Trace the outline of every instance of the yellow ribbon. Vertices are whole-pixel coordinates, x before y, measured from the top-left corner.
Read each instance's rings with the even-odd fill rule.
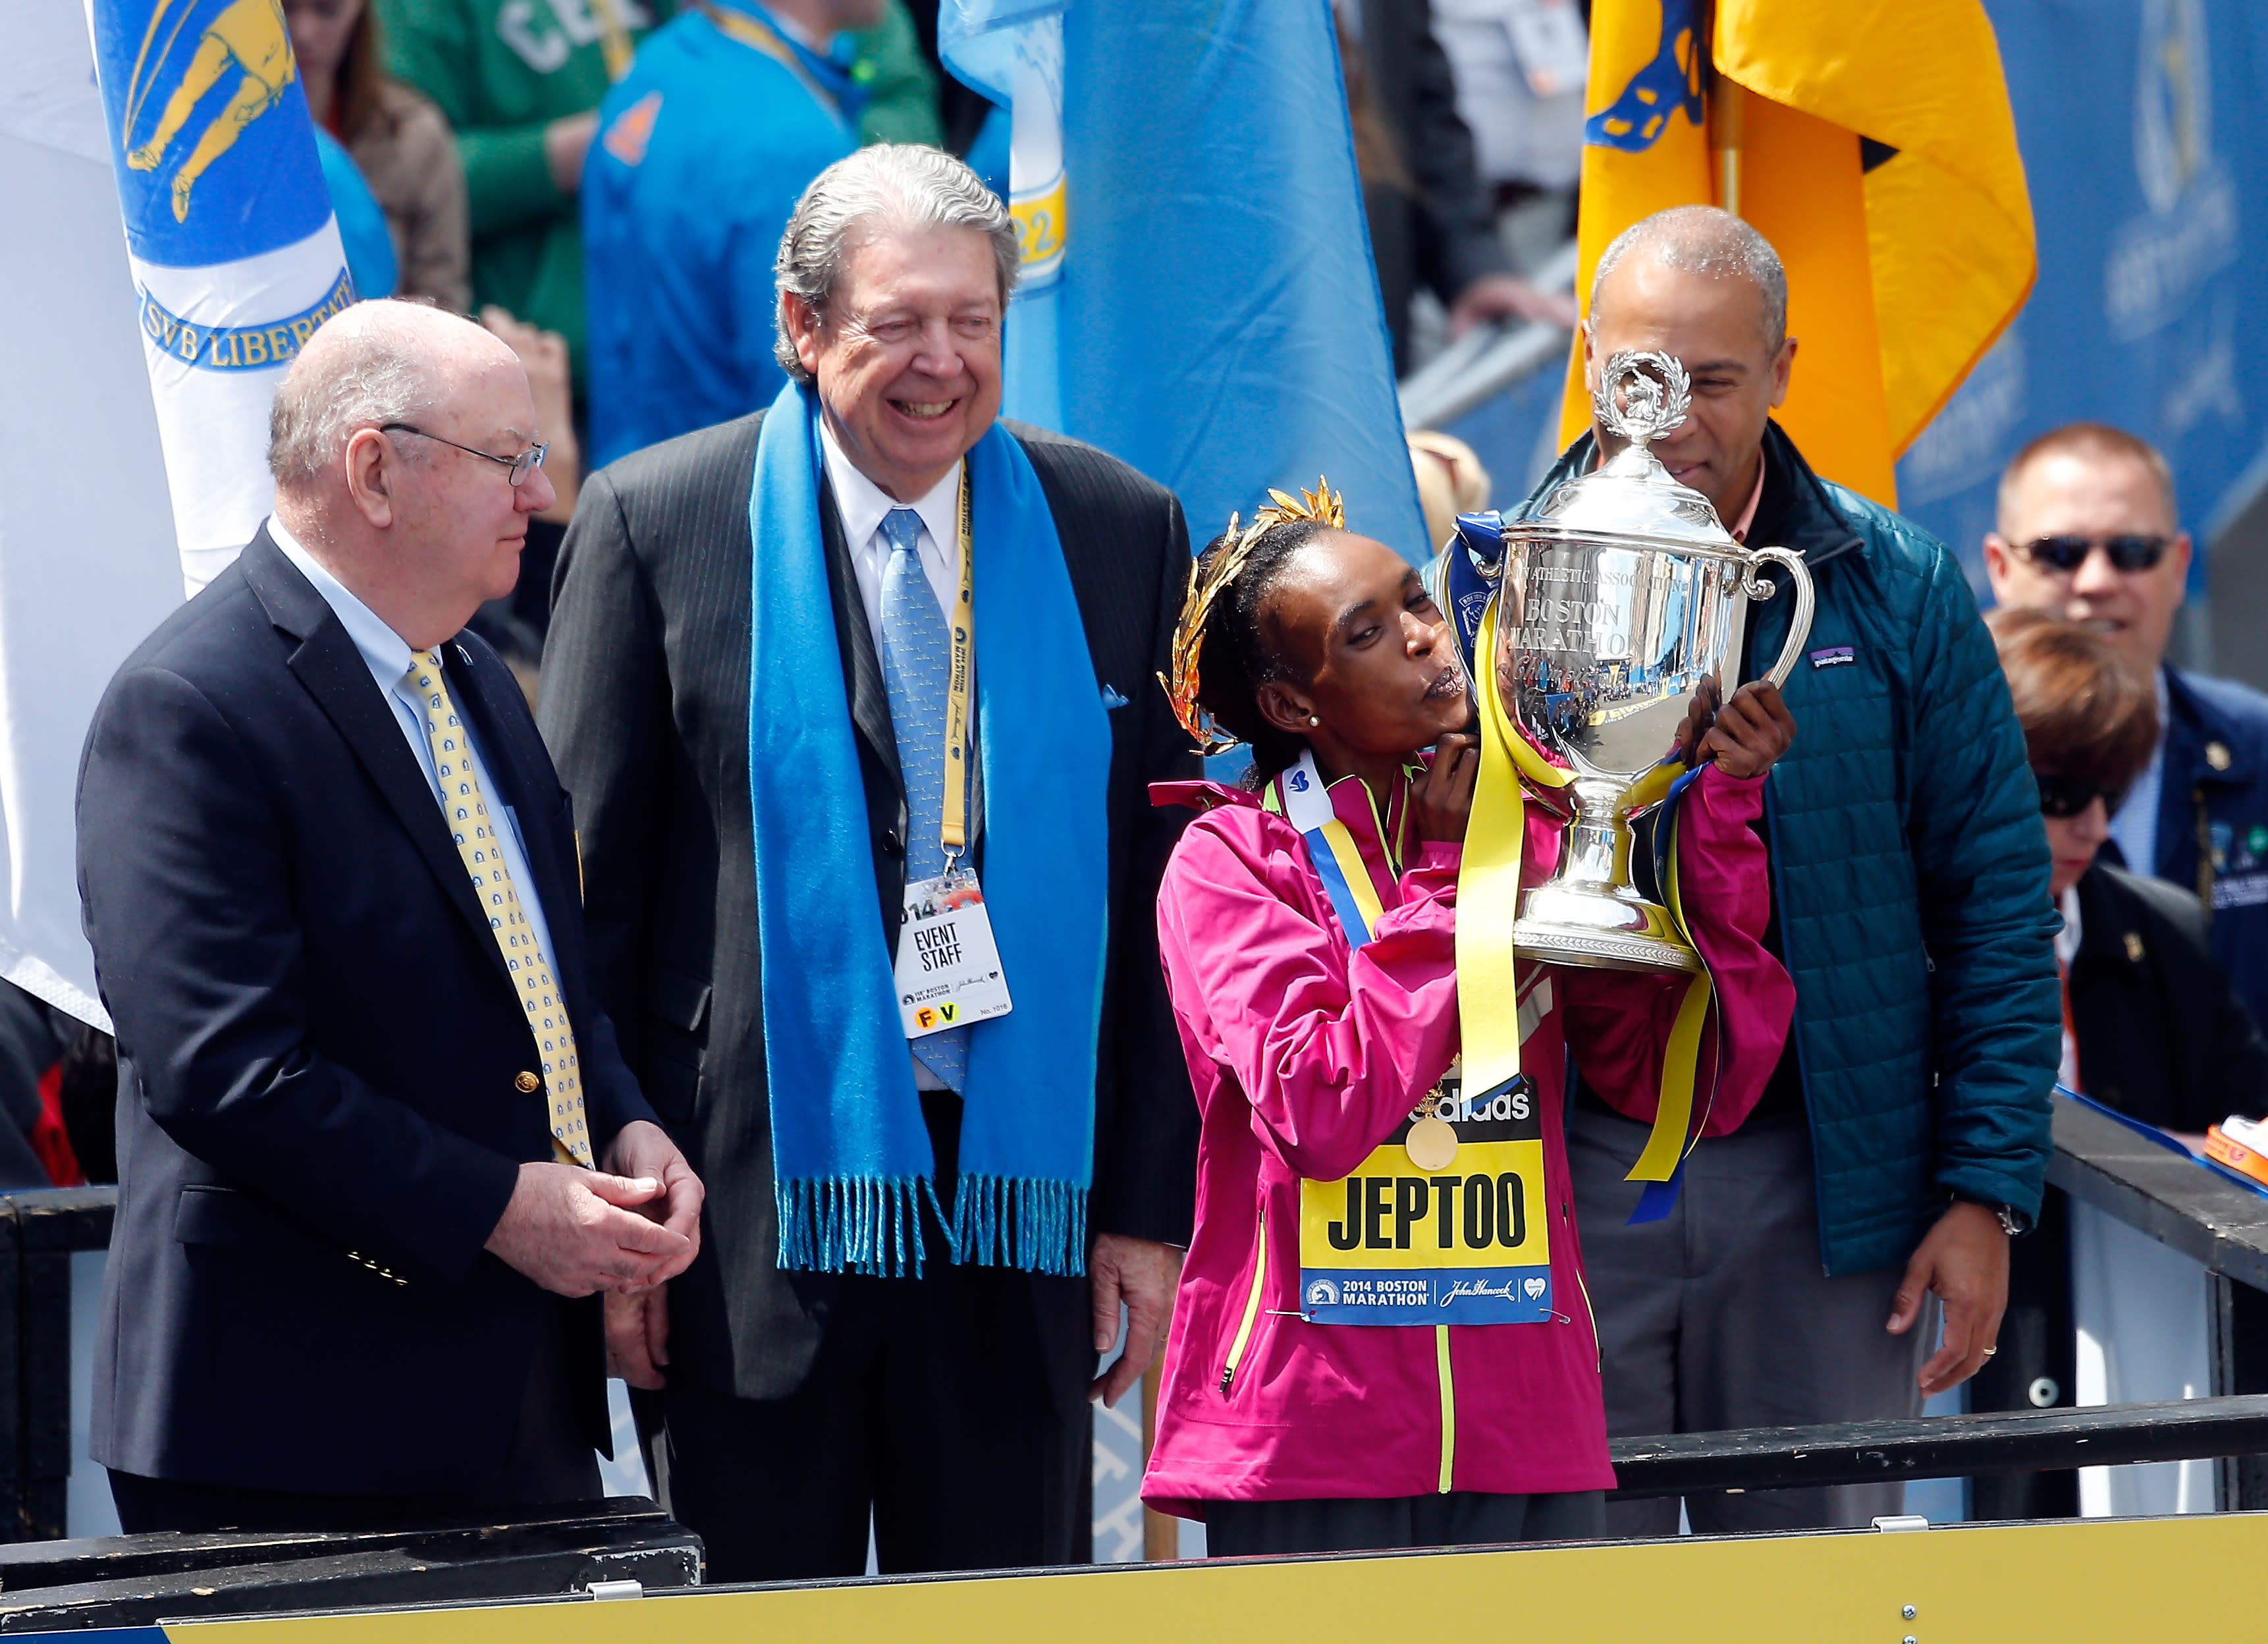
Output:
[[[1498,693],[1494,663],[1498,605],[1491,601],[1476,638],[1476,690],[1482,726],[1480,763],[1461,859],[1455,944],[1465,1091],[1476,1096],[1491,1090],[1520,1073],[1520,1047],[1513,926],[1518,912],[1524,821],[1521,779],[1528,766],[1520,757],[1526,746],[1513,731]]]
[[[1689,1138],[1697,1077],[1701,1036],[1712,1002],[1712,988],[1705,966],[1688,982],[1662,1060],[1656,1118],[1644,1150],[1625,1179],[1642,1182],[1669,1181],[1696,1138]],[[1698,956],[1699,950],[1683,913],[1678,870],[1676,818],[1666,815],[1658,824],[1670,829],[1664,891],[1669,911],[1678,930]]]
[[[1459,880],[1456,955],[1466,1090],[1476,1095],[1491,1090],[1519,1073],[1519,1035],[1512,926],[1517,915],[1524,824],[1521,782],[1548,789],[1565,786],[1573,773],[1548,763],[1513,726],[1501,697],[1495,663],[1498,604],[1491,601],[1476,637],[1475,686],[1482,727],[1481,763],[1465,839]],[[1656,1118],[1642,1154],[1625,1179],[1645,1182],[1668,1181],[1686,1153],[1697,1075],[1699,1045],[1712,993],[1705,969],[1689,983],[1664,1052]],[[1633,791],[1638,806],[1659,802],[1683,768],[1670,759],[1648,772]],[[1692,941],[1679,907],[1673,832],[1667,897],[1678,929]]]

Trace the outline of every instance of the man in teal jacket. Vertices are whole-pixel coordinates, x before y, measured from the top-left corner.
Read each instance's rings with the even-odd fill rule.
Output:
[[[1682,207],[1646,218],[1602,253],[1586,326],[1592,367],[1622,349],[1659,349],[1683,360],[1694,383],[1689,421],[1652,447],[1675,477],[1707,497],[1736,537],[1801,553],[1817,587],[1818,611],[1786,694],[1799,735],[1771,776],[1761,829],[1771,855],[1774,909],[1766,940],[1793,976],[1799,999],[1786,1051],[1758,1108],[1733,1135],[1706,1140],[1689,1157],[1677,1204],[1666,1219],[1630,1226],[1639,1185],[1624,1180],[1646,1132],[1580,1090],[1570,1116],[1570,1152],[1614,1436],[1825,1422],[1915,1414],[1924,1396],[1959,1384],[1990,1356],[2006,1299],[2009,1239],[2036,1214],[2050,1146],[2050,1091],[2058,1061],[2060,1016],[2044,834],[2023,741],[1993,649],[1964,578],[1943,546],[1894,513],[1816,476],[1769,413],[1784,400],[1797,343],[1786,335],[1786,276],[1777,254],[1751,227],[1712,207]],[[1691,1528],[1701,1534],[1857,1523],[1902,1509],[1902,1485],[1688,1497]],[[1794,602],[1784,596],[1751,608],[1745,679],[1781,650]],[[1675,1534],[1675,1499],[1610,1507],[1611,1535]],[[1596,432],[1576,441],[1529,504],[1598,460]],[[1943,1345],[1934,1340],[1933,1293],[1943,1302]]]

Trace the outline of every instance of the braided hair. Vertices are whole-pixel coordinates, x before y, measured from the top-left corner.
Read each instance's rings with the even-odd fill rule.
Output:
[[[1265,684],[1298,676],[1264,630],[1261,614],[1274,585],[1300,549],[1320,534],[1339,528],[1316,519],[1294,519],[1270,526],[1252,546],[1243,564],[1207,615],[1204,648],[1204,665],[1197,701],[1226,730],[1248,745],[1255,759],[1247,784],[1256,789],[1298,762],[1307,746],[1306,738],[1272,725],[1258,705],[1258,692]],[[1241,534],[1232,530],[1212,540],[1200,557],[1201,566],[1235,546]]]

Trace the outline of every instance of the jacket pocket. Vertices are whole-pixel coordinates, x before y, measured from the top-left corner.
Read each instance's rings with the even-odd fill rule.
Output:
[[[194,1184],[185,1187],[179,1196],[173,1227],[175,1240],[184,1244],[262,1250],[336,1251],[336,1244],[279,1207],[238,1191],[215,1185]]]
[[[646,1004],[651,1021],[648,1042],[651,1050],[640,1084],[649,1102],[665,1122],[688,1123],[695,1117],[711,995],[709,983],[666,966],[656,966],[650,982]]]
[[[650,983],[647,1004],[649,1011],[660,1021],[688,1033],[700,1033],[705,1026],[712,991],[709,983],[667,966],[656,965]]]
[[[1264,1203],[1260,1210],[1257,1226],[1253,1279],[1240,1323],[1229,1347],[1218,1386],[1224,1399],[1231,1396],[1235,1375],[1248,1348],[1258,1321],[1266,1273],[1266,1244]]]

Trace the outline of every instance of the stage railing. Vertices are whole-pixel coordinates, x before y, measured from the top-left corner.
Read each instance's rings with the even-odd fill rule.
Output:
[[[75,1460],[71,1441],[72,1254],[108,1248],[117,1196],[116,1187],[105,1186],[0,1194],[0,1542],[49,1540],[67,1535],[67,1487]]]
[[[1398,384],[1399,402],[1405,429],[1417,430],[1445,426],[1541,369],[1565,370],[1570,333],[1555,325],[1523,321],[1483,325],[1447,345],[1441,353]],[[1571,292],[1577,269],[1577,245],[1571,239],[1531,276],[1531,284],[1548,292]]]
[[[2268,1508],[2268,1200],[2166,1150],[2081,1104],[2057,1097],[2050,1183],[2198,1261],[2212,1277],[2214,1397],[2167,1403],[2031,1411],[1628,1439],[1612,1447],[1621,1494],[1633,1496],[1983,1475],[2209,1457],[2220,1461],[2222,1508]],[[108,1246],[116,1189],[107,1187],[0,1194],[0,1540],[45,1540],[64,1536],[70,1447],[71,1254]]]

